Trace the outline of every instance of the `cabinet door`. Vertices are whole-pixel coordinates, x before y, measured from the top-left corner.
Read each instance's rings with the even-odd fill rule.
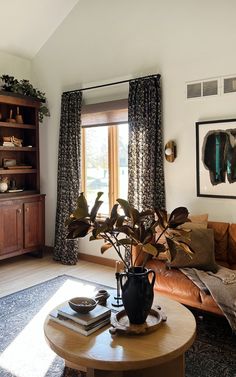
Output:
[[[2,259],[1,256],[8,254],[13,254],[16,252],[21,250],[23,246],[23,225],[22,208],[22,204],[10,204],[6,205],[0,206],[0,259]]]
[[[28,202],[24,203],[24,249],[38,247],[43,246],[43,202],[41,201],[34,201],[32,202]]]

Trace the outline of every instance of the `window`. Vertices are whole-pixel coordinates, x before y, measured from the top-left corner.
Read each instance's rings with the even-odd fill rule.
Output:
[[[84,191],[90,208],[93,204],[98,191],[102,191],[104,194],[102,198],[104,202],[101,208],[101,214],[108,214],[119,196],[127,200],[128,186],[128,134],[127,111],[127,101],[124,108],[124,103],[119,101],[111,101],[113,107],[111,111],[111,102],[104,104],[99,104],[100,108],[98,112],[98,105],[88,105],[85,112],[84,110],[82,116],[82,191]],[[120,108],[122,103],[122,109]]]

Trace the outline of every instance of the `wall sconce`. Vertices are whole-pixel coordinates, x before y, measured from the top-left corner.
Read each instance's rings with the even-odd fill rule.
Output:
[[[175,158],[177,157],[176,148],[176,143],[174,141],[170,141],[166,143],[165,148],[165,157],[168,162],[174,162]]]

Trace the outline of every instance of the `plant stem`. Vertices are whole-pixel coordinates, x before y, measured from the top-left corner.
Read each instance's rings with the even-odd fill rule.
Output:
[[[107,239],[112,245],[116,251],[118,255],[124,264],[127,269],[128,269],[128,268],[127,264],[120,251],[118,247],[117,246],[107,234],[108,233],[104,233],[107,238]]]

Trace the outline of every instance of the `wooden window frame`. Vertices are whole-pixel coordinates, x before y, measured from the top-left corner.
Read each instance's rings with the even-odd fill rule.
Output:
[[[81,154],[81,167],[82,171],[81,178],[81,190],[86,194],[86,154],[85,150],[86,138],[85,134],[88,127],[101,127],[103,126],[108,127],[108,158],[109,180],[109,209],[111,209],[119,195],[119,170],[118,147],[118,130],[117,125],[128,123],[128,98],[118,100],[88,105],[84,105],[82,108],[82,132],[81,139],[82,137]]]

